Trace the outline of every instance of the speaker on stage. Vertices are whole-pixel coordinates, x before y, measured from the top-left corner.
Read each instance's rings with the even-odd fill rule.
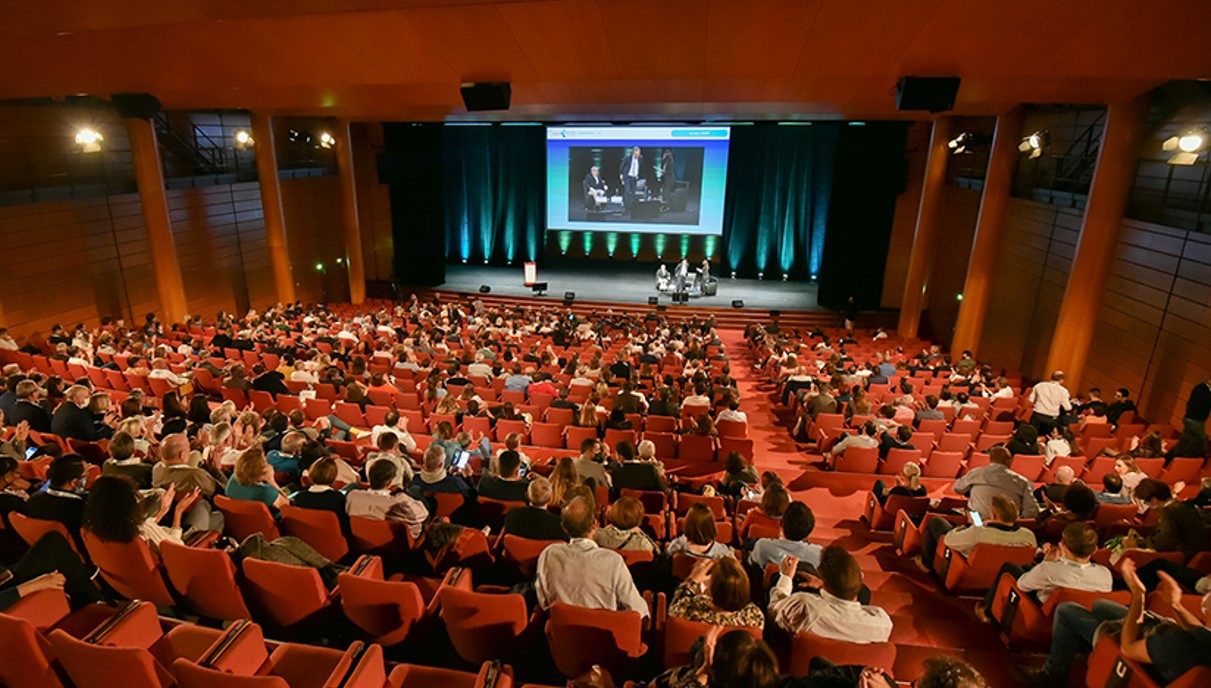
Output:
[[[739,299],[731,300],[731,306],[734,308],[743,308],[744,304],[743,300]]]
[[[572,291],[565,291],[563,301],[564,305],[571,305],[574,301],[575,297],[575,293]]]
[[[769,311],[769,315],[771,318],[775,318],[780,317],[781,313],[780,310],[772,309]]]
[[[654,296],[650,296],[649,298],[648,296],[648,305],[658,305],[659,300],[658,297]]]
[[[490,293],[491,289],[491,287],[487,285],[481,285],[479,288],[479,293],[484,294]]]

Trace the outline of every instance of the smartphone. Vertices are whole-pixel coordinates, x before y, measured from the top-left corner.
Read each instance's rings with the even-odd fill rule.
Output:
[[[38,447],[28,447],[25,453],[26,460],[31,459],[38,450]]]
[[[520,463],[518,470],[518,478],[525,478],[527,471],[527,467],[525,463]]]
[[[973,525],[979,527],[984,525],[983,519],[981,515],[978,511],[970,511],[969,514]]]
[[[471,458],[471,453],[465,450],[458,452],[455,461],[453,465],[455,469],[462,470],[468,466]]]

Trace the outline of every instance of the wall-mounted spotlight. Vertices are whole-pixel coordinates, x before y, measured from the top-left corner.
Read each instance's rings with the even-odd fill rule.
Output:
[[[236,147],[240,149],[244,149],[254,145],[255,142],[251,134],[245,130],[238,130],[234,136]]]
[[[323,132],[320,134],[319,141],[320,147],[327,149],[331,148],[335,143],[335,139],[329,132]]]
[[[1193,165],[1202,153],[1207,150],[1210,137],[1207,128],[1197,128],[1169,138],[1161,145],[1164,151],[1174,153],[1166,162],[1176,165]]]
[[[948,148],[952,154],[959,154],[970,152],[974,147],[988,144],[991,139],[987,135],[979,132],[964,132],[947,142]]]
[[[99,152],[101,149],[101,143],[105,140],[99,131],[88,128],[82,128],[75,133],[74,141],[80,148],[82,152],[86,153]]]
[[[287,133],[287,140],[292,143],[307,145],[311,144],[313,139],[310,133],[304,130],[289,129]]]
[[[1030,152],[1029,159],[1035,159],[1041,156],[1044,149],[1049,146],[1051,142],[1049,132],[1045,130],[1041,130],[1033,133],[1023,138],[1019,145],[1019,152]]]

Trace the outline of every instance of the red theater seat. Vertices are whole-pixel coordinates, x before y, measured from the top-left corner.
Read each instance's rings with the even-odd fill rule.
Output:
[[[1130,600],[1130,592],[1098,593],[1061,588],[1054,591],[1043,604],[1039,604],[1033,595],[1024,593],[1017,587],[1015,577],[1003,574],[997,582],[997,590],[989,613],[998,623],[1003,636],[1011,647],[1024,646],[1042,649],[1048,647],[1051,639],[1054,611],[1062,602],[1075,602],[1088,609],[1097,599],[1106,599],[1127,605]]]
[[[893,530],[897,513],[903,511],[907,516],[918,519],[923,518],[929,507],[930,501],[928,497],[912,497],[894,494],[887,496],[885,503],[881,504],[873,492],[867,494],[866,507],[864,517],[870,530],[885,531]]]
[[[334,562],[339,562],[348,554],[349,548],[341,529],[338,517],[335,513],[327,510],[309,509],[291,506],[282,506],[280,526],[283,533],[301,539],[326,558]]]
[[[549,619],[546,626],[546,634],[554,661],[558,670],[570,679],[581,676],[598,665],[616,677],[630,674],[636,663],[648,650],[643,638],[645,619],[636,611],[619,611],[588,609],[555,602],[549,610]]]
[[[331,606],[336,596],[326,589],[318,571],[314,568],[290,565],[248,558],[242,564],[249,600],[258,614],[257,618],[279,629],[286,629],[317,617]]]
[[[704,637],[712,630],[713,626],[706,623],[691,621],[676,617],[670,617],[664,622],[663,637],[663,667],[675,667],[688,665],[691,661],[691,648],[699,638]],[[746,627],[724,627],[725,631],[741,630],[761,639],[763,635],[762,628]]]
[[[935,565],[945,588],[952,592],[985,591],[995,583],[995,579],[1004,563],[1012,563],[1024,566],[1031,564],[1036,557],[1036,548],[1032,546],[1013,546],[986,544],[977,544],[968,557],[964,557],[948,547],[940,539],[938,554],[935,558]]]
[[[252,535],[258,533],[262,534],[266,541],[272,541],[280,537],[278,528],[266,505],[261,502],[231,499],[223,495],[215,495],[214,506],[225,515],[225,533],[240,542]]]
[[[791,659],[789,674],[795,677],[806,677],[811,660],[817,656],[825,658],[838,665],[852,665],[871,666],[889,672],[893,669],[896,655],[896,646],[890,643],[854,643],[823,638],[809,633],[797,633],[792,640]]]
[[[162,562],[172,586],[191,606],[201,616],[219,620],[232,621],[251,617],[237,582],[237,570],[229,554],[225,551],[207,548],[195,548],[164,541],[160,546]]]
[[[541,615],[537,610],[532,616],[528,612],[524,598],[517,593],[492,594],[447,587],[439,592],[442,619],[455,650],[464,661],[479,663],[496,659],[509,659],[509,655],[522,658],[538,636],[537,622]]]
[[[835,470],[839,472],[868,473],[875,473],[879,467],[878,447],[860,447],[852,446],[847,448],[841,456],[836,459]]]
[[[82,531],[83,541],[93,563],[97,566],[106,582],[119,594],[130,600],[147,600],[160,607],[171,607],[176,603],[166,585],[160,569],[147,543],[140,537],[129,543],[105,542],[86,531]]]

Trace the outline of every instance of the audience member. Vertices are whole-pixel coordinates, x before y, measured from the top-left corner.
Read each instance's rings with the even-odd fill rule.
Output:
[[[858,643],[887,642],[892,630],[892,619],[881,607],[860,604],[858,597],[863,586],[862,573],[856,560],[840,546],[832,545],[822,550],[818,558],[819,580],[823,583],[819,592],[793,592],[794,579],[801,561],[791,553],[780,562],[779,575],[770,594],[769,614],[773,622],[788,633],[807,633],[827,639]]]
[[[684,554],[695,557],[714,559],[732,555],[732,549],[726,544],[716,540],[717,531],[714,515],[709,507],[701,503],[695,503],[688,509],[682,529],[682,534],[670,541],[666,550],[669,555]]]
[[[815,516],[808,505],[800,501],[794,501],[787,508],[781,519],[779,538],[761,538],[755,543],[749,557],[749,563],[762,569],[769,564],[779,564],[788,556],[794,556],[797,560],[814,567],[819,565],[822,547],[807,540],[815,526]]]
[[[631,497],[624,497],[613,502],[607,512],[607,526],[596,530],[593,537],[597,544],[608,549],[623,550],[657,551],[657,545],[641,528],[645,520],[645,512],[643,504],[638,500]]]
[[[1039,506],[1033,494],[1033,483],[1023,476],[1010,470],[1014,457],[1005,447],[995,446],[988,450],[990,464],[968,471],[953,484],[953,491],[969,498],[968,506],[972,510],[977,511],[987,520],[992,517],[992,503],[995,497],[1002,496],[1017,506],[1015,511],[1025,518],[1032,518],[1038,514]]]
[[[510,509],[505,516],[503,533],[534,540],[567,540],[568,536],[563,530],[559,515],[546,509],[552,498],[552,483],[545,477],[539,476],[530,481],[527,490],[527,506]]]
[[[643,617],[651,616],[648,606],[637,589],[623,558],[612,550],[599,548],[592,538],[597,526],[593,505],[578,497],[564,507],[561,514],[561,523],[570,540],[567,544],[550,545],[540,554],[537,565],[536,592],[539,606],[546,611],[557,601],[576,606],[594,609],[638,611]]]
[[[751,601],[749,578],[741,564],[731,556],[717,559],[703,559],[696,562],[688,578],[677,587],[668,610],[669,616],[712,625],[736,627],[747,626],[763,628],[765,624],[765,616],[759,607]]]

